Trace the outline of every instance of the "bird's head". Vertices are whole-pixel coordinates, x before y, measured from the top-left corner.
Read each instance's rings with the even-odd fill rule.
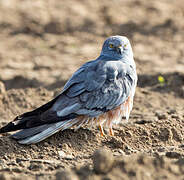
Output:
[[[115,59],[119,60],[120,59],[124,59],[124,60],[128,58],[131,59],[129,58],[133,59],[133,54],[131,46],[129,41],[128,38],[124,36],[120,36],[116,35],[117,36],[112,36],[106,39],[104,43],[102,48],[101,55],[102,55]]]

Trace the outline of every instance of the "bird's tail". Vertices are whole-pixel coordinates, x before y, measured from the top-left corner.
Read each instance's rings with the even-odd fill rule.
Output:
[[[69,128],[73,126],[78,123],[78,120],[76,119],[70,119],[72,120],[68,120],[55,123],[51,124],[47,124],[31,128],[27,129],[20,130],[20,131],[12,135],[12,138],[16,139],[21,144],[32,144],[37,143],[43,140],[52,135],[61,130],[64,130]]]
[[[3,133],[14,131],[22,129],[26,129],[34,127],[41,125],[42,125],[40,119],[41,121],[41,114],[42,114],[48,111],[56,101],[59,97],[58,95],[57,97],[47,103],[32,111],[28,112],[25,113],[21,115],[16,117],[13,121],[9,123],[5,126],[0,129],[0,134]]]
[[[0,133],[4,133],[14,131],[20,130],[20,131],[12,135],[13,138],[18,140],[19,143],[24,144],[28,144],[35,143],[39,142],[52,135],[60,130],[64,130],[71,127],[76,124],[80,121],[76,118],[78,116],[75,114],[71,114],[61,117],[57,116],[56,112],[51,110],[52,105],[55,103],[59,96],[58,97],[36,109],[32,111],[28,112],[16,117],[13,121],[9,123],[5,126],[0,129]]]
[[[0,129],[0,134],[3,133],[14,131],[22,129],[26,129],[30,127],[26,125],[28,124],[27,123],[35,118],[37,119],[38,118],[37,115],[32,115],[34,116],[29,116],[21,118],[18,116],[11,122],[9,123],[5,126]]]

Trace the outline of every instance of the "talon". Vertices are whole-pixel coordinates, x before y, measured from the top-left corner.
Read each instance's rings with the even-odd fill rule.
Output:
[[[101,136],[104,136],[105,135],[104,132],[103,128],[100,124],[99,127],[101,133]]]
[[[113,135],[114,137],[114,132],[111,126],[109,129],[109,132],[112,137]]]

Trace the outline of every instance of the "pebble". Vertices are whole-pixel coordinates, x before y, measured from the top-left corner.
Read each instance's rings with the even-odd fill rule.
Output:
[[[118,152],[122,154],[123,155],[125,155],[125,153],[122,149],[118,149]]]
[[[20,158],[16,158],[16,163],[20,163],[20,162],[24,161],[24,160]]]
[[[96,151],[95,151],[93,155],[93,161],[94,169],[97,174],[105,174],[111,170],[114,162],[114,158],[112,153],[109,150],[105,149],[100,149]]]
[[[176,110],[174,109],[170,109],[168,112],[168,114],[175,114],[176,112]]]
[[[19,168],[15,167],[16,168],[12,168],[12,171],[17,173],[21,173],[23,171]]]
[[[166,156],[169,158],[174,158],[172,159],[176,158],[180,158],[181,156],[181,154],[177,152],[171,151],[167,152],[166,151]]]
[[[6,155],[4,155],[3,158],[5,160],[9,160],[9,157]]]
[[[67,154],[66,153],[62,151],[58,151],[58,153],[60,157],[61,158],[69,160],[74,159],[73,155]]]
[[[44,146],[47,147],[49,146],[49,143],[48,142],[44,142]]]
[[[156,150],[159,152],[165,152],[165,147],[161,147]]]
[[[73,171],[69,170],[66,170],[62,171],[58,171],[55,176],[56,176],[56,180],[79,180],[79,178],[77,176]]]
[[[117,156],[121,156],[119,155],[123,156],[121,155],[125,156],[126,155],[124,151],[120,149],[118,149],[112,153],[114,154],[112,155]]]
[[[43,169],[43,165],[41,164],[35,163],[31,163],[29,167],[27,168],[30,170],[37,171],[41,171],[39,170]]]
[[[179,145],[179,148],[184,148],[184,144],[180,144],[182,145]]]
[[[171,118],[180,119],[180,118],[177,114],[173,114],[172,113]]]
[[[166,119],[168,118],[166,114],[161,112],[156,112],[155,114],[158,118],[159,120]]]
[[[66,143],[63,143],[61,147],[63,147],[61,148],[67,151],[69,147],[68,146]]]

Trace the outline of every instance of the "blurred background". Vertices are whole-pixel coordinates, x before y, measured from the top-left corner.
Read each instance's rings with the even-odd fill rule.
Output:
[[[157,75],[162,74],[166,80],[172,76],[176,76],[176,79],[183,82],[183,76],[176,72],[184,72],[184,5],[183,0],[172,1],[170,0],[158,0],[154,1],[140,0],[113,0],[109,1],[105,0],[98,1],[80,0],[59,1],[55,0],[0,0],[0,79],[5,85],[7,90],[31,87],[37,87],[42,86],[49,90],[60,88],[77,68],[86,61],[94,59],[99,55],[103,41],[110,35],[124,35],[128,37],[132,44],[135,58],[139,75],[139,86],[150,86],[157,82]]]

